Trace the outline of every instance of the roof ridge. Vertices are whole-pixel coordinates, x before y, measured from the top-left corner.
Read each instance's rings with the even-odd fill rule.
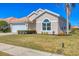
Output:
[[[45,11],[51,13],[55,15],[60,16],[59,14],[54,12],[47,9],[45,9]]]
[[[35,11],[33,11],[28,15],[27,16],[27,17],[31,16],[34,12],[35,14]]]
[[[35,11],[38,12],[40,10],[44,11],[44,9],[40,8]]]
[[[36,11],[32,11],[27,17],[31,16],[33,13],[38,14],[37,12],[40,10],[44,10],[43,11],[45,10],[41,8],[37,9]]]

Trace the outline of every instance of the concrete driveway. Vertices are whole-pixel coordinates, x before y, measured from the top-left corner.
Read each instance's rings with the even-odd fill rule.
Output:
[[[0,43],[0,51],[2,51],[14,56],[64,56],[59,54],[54,54],[46,52],[41,51],[28,48],[26,48],[18,46],[11,45],[2,43]]]
[[[0,36],[9,35],[18,34],[16,33],[0,33]]]

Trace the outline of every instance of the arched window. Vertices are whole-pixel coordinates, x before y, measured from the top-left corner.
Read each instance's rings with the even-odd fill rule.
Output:
[[[45,19],[42,24],[42,30],[46,30],[44,31],[48,30],[51,30],[51,22],[47,19]]]

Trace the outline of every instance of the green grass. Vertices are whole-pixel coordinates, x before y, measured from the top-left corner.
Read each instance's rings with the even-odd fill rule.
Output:
[[[62,54],[71,56],[75,55],[76,57],[78,55],[79,57],[79,33],[78,35],[79,32],[76,33],[78,34],[74,34],[70,36],[60,36],[46,35],[41,35],[33,34],[19,35],[12,35],[4,36],[0,37],[0,42],[2,43],[6,43],[20,46],[25,47],[27,47],[40,50],[49,52],[54,53],[62,53],[60,54],[64,53]],[[64,43],[64,47],[62,49],[62,41]]]
[[[10,54],[0,51],[0,56],[10,56]]]

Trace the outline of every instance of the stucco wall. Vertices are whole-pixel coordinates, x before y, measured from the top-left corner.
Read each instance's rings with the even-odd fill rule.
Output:
[[[29,20],[31,20],[31,21],[35,19],[36,17],[44,12],[43,10],[39,10],[35,12],[31,12],[34,14],[30,15]]]
[[[58,25],[59,29],[59,33],[63,33],[61,32],[66,33],[66,29],[62,30],[61,26],[62,27],[64,27],[64,24],[66,24],[66,20],[62,18],[59,18],[58,22],[59,20],[59,27]]]
[[[58,17],[55,16],[51,14],[47,13],[46,13],[44,14],[38,18],[36,20],[36,29],[37,33],[42,33],[43,32],[42,27],[42,23],[45,19],[49,19],[51,22],[52,27],[51,25],[51,31],[50,31],[47,33],[52,34],[54,30],[55,33],[53,34],[58,34]]]
[[[29,21],[30,19],[32,21],[37,15],[38,14],[34,13],[29,17]]]
[[[29,23],[28,25],[28,29],[31,30],[36,30],[36,23]]]
[[[41,10],[38,10],[36,13],[39,15],[43,13],[45,11]]]

